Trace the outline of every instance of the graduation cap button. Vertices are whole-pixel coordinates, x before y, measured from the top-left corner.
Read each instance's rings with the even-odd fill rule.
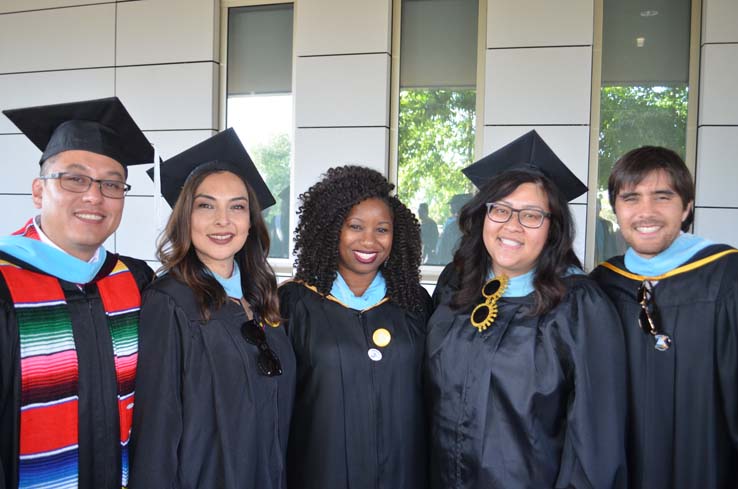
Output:
[[[387,329],[383,328],[379,328],[374,331],[372,338],[375,345],[379,347],[384,347],[388,345],[391,341],[391,333]]]

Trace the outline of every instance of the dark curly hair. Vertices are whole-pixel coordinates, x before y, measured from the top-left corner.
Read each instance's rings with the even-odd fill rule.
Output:
[[[420,226],[413,213],[396,197],[390,194],[394,188],[380,173],[368,168],[357,166],[343,166],[329,169],[320,181],[300,195],[299,221],[295,233],[296,279],[307,283],[317,288],[318,292],[325,295],[329,293],[337,275],[339,255],[339,239],[346,217],[354,206],[367,199],[376,198],[387,203],[393,216],[393,240],[389,258],[381,269],[387,285],[388,296],[396,303],[406,309],[417,312],[423,309],[423,297],[419,281],[421,256]]]
[[[451,306],[455,308],[467,308],[477,304],[481,296],[480,292],[492,264],[491,259],[483,241],[483,229],[487,211],[486,203],[499,201],[512,193],[523,183],[532,183],[539,186],[547,195],[550,214],[550,225],[547,240],[536,262],[536,269],[533,282],[535,298],[535,308],[530,312],[534,315],[546,314],[563,299],[566,289],[562,278],[570,267],[575,266],[581,268],[581,263],[573,251],[574,223],[566,199],[549,178],[539,171],[532,169],[516,169],[503,172],[487,182],[462,210],[459,219],[459,226],[462,232],[459,248],[454,256],[453,265],[460,280],[459,288],[452,298]]]

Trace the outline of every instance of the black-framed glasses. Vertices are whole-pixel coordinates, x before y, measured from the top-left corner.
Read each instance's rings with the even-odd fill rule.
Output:
[[[104,179],[95,179],[89,176],[80,174],[64,172],[58,172],[38,177],[39,179],[44,180],[58,179],[61,187],[65,190],[76,193],[83,193],[89,190],[94,182],[98,184],[101,194],[106,197],[116,199],[122,199],[131,188],[131,186],[123,181]]]
[[[521,225],[527,228],[535,229],[541,227],[545,219],[551,217],[551,213],[535,209],[516,209],[503,203],[486,203],[487,211],[487,218],[496,223],[505,223],[509,221],[514,213],[517,213],[518,220]]]
[[[660,329],[658,321],[658,313],[654,299],[654,291],[653,293],[654,284],[648,280],[644,280],[638,289],[637,294],[637,299],[641,308],[638,319],[640,328],[645,332],[653,336],[656,341],[655,348],[660,351],[665,351],[669,349],[672,343],[671,337]]]
[[[257,364],[261,373],[270,377],[282,375],[282,370],[281,363],[275,352],[268,345],[265,332],[259,322],[255,318],[244,322],[241,327],[242,334],[248,342],[257,346],[259,353]]]

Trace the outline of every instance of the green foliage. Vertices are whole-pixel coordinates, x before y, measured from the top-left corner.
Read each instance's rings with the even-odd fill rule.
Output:
[[[668,147],[684,157],[686,150],[686,133],[688,90],[686,85],[670,87],[614,86],[601,88],[601,116],[599,140],[599,173],[598,184],[601,189],[606,189],[609,175],[613,165],[617,159],[629,150],[645,145],[654,145]]]
[[[270,189],[274,194],[276,198],[281,191],[289,185],[290,173],[290,164],[291,144],[290,139],[288,134],[278,134],[269,143],[257,147],[250,153],[259,171]]]
[[[399,173],[398,197],[415,212],[420,203],[428,202],[430,216],[439,223],[443,223],[450,214],[448,203],[453,194],[472,192],[472,185],[459,170],[473,162],[476,118],[475,114],[476,90],[418,89],[407,89],[400,92],[398,169]]]
[[[263,216],[270,230],[271,244],[269,257],[287,257],[287,241],[289,237],[289,230],[287,226],[289,215],[289,195],[291,142],[288,134],[278,134],[267,143],[256,147],[250,153],[256,166],[276,200],[276,204],[263,212]]]

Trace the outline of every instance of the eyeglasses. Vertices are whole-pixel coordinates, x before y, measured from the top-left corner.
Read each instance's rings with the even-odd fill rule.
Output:
[[[669,349],[672,343],[671,337],[667,334],[663,333],[659,327],[657,322],[658,316],[656,306],[653,297],[653,283],[648,280],[644,280],[639,288],[637,292],[637,299],[641,307],[639,318],[639,326],[645,332],[653,336],[656,341],[655,348],[660,351],[665,351]]]
[[[101,194],[106,197],[116,199],[122,199],[131,188],[129,184],[118,180],[98,179],[85,175],[63,172],[59,172],[39,177],[39,179],[44,180],[58,179],[62,188],[68,191],[76,193],[83,193],[89,190],[93,183],[97,183],[99,187]]]
[[[251,319],[243,323],[241,327],[242,336],[250,343],[256,345],[259,351],[259,355],[257,360],[257,364],[262,374],[270,377],[282,375],[282,368],[278,357],[269,346],[266,339],[266,335],[261,325],[255,319]]]
[[[541,227],[545,218],[551,218],[551,213],[535,209],[516,209],[505,204],[497,203],[486,203],[487,209],[487,218],[494,222],[501,223],[505,223],[509,221],[514,213],[517,213],[519,223],[524,227],[534,229]]]

